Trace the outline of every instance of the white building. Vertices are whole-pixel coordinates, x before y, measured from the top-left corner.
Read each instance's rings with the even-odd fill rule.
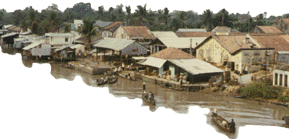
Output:
[[[286,87],[288,88],[289,81],[288,79],[289,75],[289,71],[281,70],[277,70],[277,69],[273,71],[273,85],[278,86]]]
[[[46,33],[45,35],[46,39],[46,43],[54,46],[59,46],[72,44],[74,40],[75,39],[73,34],[69,33]]]

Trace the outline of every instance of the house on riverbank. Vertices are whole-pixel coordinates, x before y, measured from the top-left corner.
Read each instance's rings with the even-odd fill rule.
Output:
[[[9,34],[2,35],[1,38],[1,46],[13,46],[14,42],[14,38],[16,38],[20,35],[17,33],[7,33]]]
[[[50,59],[51,53],[51,45],[42,43],[35,42],[23,48],[23,55],[26,56],[34,58],[36,58],[36,60],[41,59]]]
[[[191,55],[176,48],[167,48],[165,49],[160,51],[156,53],[149,56],[145,62],[139,64],[146,66],[148,71],[147,70],[148,75],[152,71],[156,73],[155,75],[159,75],[161,77],[166,78],[170,80],[180,81],[180,75],[182,78],[182,75],[186,76],[185,80],[191,83],[202,82],[208,82],[210,78],[217,77],[221,77],[223,74],[223,70],[220,69],[204,61],[198,59]],[[163,77],[163,75],[165,76],[167,77]]]
[[[63,61],[74,61],[76,59],[75,50],[76,49],[72,49],[71,46],[67,45],[68,46],[63,46],[54,50],[53,51],[53,58],[54,60]]]
[[[74,39],[75,39],[73,34],[69,33],[46,33],[45,36],[46,38],[45,43],[48,44],[52,45],[53,47],[58,46],[68,45],[73,43]]]
[[[260,66],[267,63],[273,63],[274,59],[274,48],[261,45],[253,37],[249,35],[218,35],[216,36],[211,36],[207,38],[207,39],[197,46],[196,50],[197,52],[196,57],[207,62],[214,63],[219,66],[226,65],[233,71],[235,71],[238,73],[248,72],[252,72],[260,70],[261,68]]]

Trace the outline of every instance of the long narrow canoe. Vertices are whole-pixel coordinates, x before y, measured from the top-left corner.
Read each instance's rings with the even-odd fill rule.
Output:
[[[230,125],[232,124],[227,121],[227,120],[213,112],[212,115],[212,120],[222,129],[230,133],[235,133],[235,125]],[[225,123],[224,122],[228,124],[226,125],[222,124]]]
[[[146,98],[144,92],[142,95],[142,98],[144,101],[153,105],[156,105],[156,101],[155,100],[151,100]]]

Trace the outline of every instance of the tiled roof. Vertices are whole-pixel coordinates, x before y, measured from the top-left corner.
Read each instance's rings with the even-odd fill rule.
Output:
[[[205,29],[196,29],[198,28],[194,29],[181,28],[176,31],[177,32],[207,32],[207,30]]]
[[[21,31],[21,27],[19,26],[12,26],[7,29],[10,30],[11,30],[15,32],[20,32]]]
[[[215,27],[212,31],[213,32],[229,32],[230,30],[230,28],[226,26],[219,26]]]
[[[238,36],[213,36],[213,38],[214,38],[224,47],[228,50],[231,54],[239,50],[239,49],[250,48],[252,47],[249,47],[253,44],[252,41],[249,40],[249,43],[245,43],[245,41],[247,37],[246,35],[242,35]]]
[[[255,36],[251,35],[251,37],[255,40],[261,45],[264,47],[271,48],[275,48],[275,51],[289,51],[289,36],[287,35],[273,35]]]
[[[125,23],[123,22],[115,22],[103,28],[103,30],[108,31],[112,31],[112,32],[116,31],[116,29],[121,25]]]
[[[130,37],[142,37],[146,39],[155,39],[155,37],[146,26],[123,26],[124,30],[127,32]]]
[[[289,23],[289,19],[283,19],[283,21],[287,23],[288,25]]]
[[[215,34],[216,33],[210,32],[176,32],[176,35],[179,37],[208,37]]]
[[[153,57],[163,59],[188,59],[195,58],[195,57],[179,49],[175,48],[168,48],[164,49],[158,52],[151,55],[150,57]]]
[[[265,33],[284,33],[277,28],[278,27],[273,26],[257,26]]]

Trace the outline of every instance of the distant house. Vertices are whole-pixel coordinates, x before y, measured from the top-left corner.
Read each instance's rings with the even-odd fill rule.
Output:
[[[283,32],[276,27],[274,26],[258,26],[258,25],[252,29],[251,32],[252,33],[266,33],[279,34],[283,34]]]
[[[265,48],[265,47],[270,48],[274,48],[275,50],[275,59],[274,59],[276,62],[285,63],[289,64],[289,61],[286,59],[289,59],[289,54],[288,56],[289,50],[289,36],[287,35],[277,35],[273,34],[271,35],[250,35],[258,44],[259,45]]]
[[[17,33],[7,33],[9,34],[2,35],[1,38],[1,46],[5,46],[3,45],[9,46],[13,46],[14,42],[14,38],[16,38],[20,35]]]
[[[8,33],[18,33],[22,32],[22,30],[20,26],[12,26],[8,28],[7,27]]]
[[[212,32],[216,33],[216,35],[229,35],[230,31],[230,28],[225,26],[219,26],[215,27],[212,31]]]
[[[261,67],[253,65],[260,65],[268,63],[272,63],[274,60],[274,48],[266,47],[261,45],[254,39],[248,35],[240,35],[230,36],[224,35],[226,36],[211,36],[207,38],[207,39],[197,46],[196,50],[197,52],[196,57],[202,60],[220,65],[227,65],[232,71],[236,71],[241,73],[244,72],[251,72],[259,70]]]
[[[46,58],[50,58],[51,54],[51,45],[42,43],[35,42],[23,48],[23,54],[26,56],[32,57],[36,57],[36,59],[45,57]]]
[[[82,54],[84,51],[85,53],[85,46],[80,44],[76,44],[78,45],[72,45],[70,48],[75,50],[75,55],[78,56]]]
[[[30,42],[27,38],[15,38],[14,41],[13,47],[19,49],[21,49],[31,44],[31,40]]]
[[[75,53],[75,49],[72,49],[71,46],[63,46],[59,48],[58,48],[53,51],[53,58],[54,60],[65,61],[71,61],[75,60],[76,56]]]
[[[284,33],[287,34],[289,34],[289,18],[285,19],[280,19],[272,26],[275,26]]]
[[[212,35],[215,35],[217,33],[213,32],[176,32],[176,35],[179,37],[208,37]]]
[[[199,44],[207,38],[203,37],[191,37],[193,38],[185,37],[178,37],[174,32],[168,31],[153,31],[152,34],[157,37],[151,44],[151,54],[155,53],[163,49],[171,47],[180,49],[188,53],[190,53],[190,47],[192,47],[192,51],[194,54],[194,48]]]
[[[126,25],[125,24],[124,22],[115,22],[107,26],[102,29],[102,35],[103,39],[105,37],[113,37],[114,32],[122,25]]]
[[[286,67],[284,67],[280,69],[274,69],[273,72],[273,83],[271,83],[275,86],[279,86],[288,88],[289,86],[289,69],[287,65]]]
[[[188,81],[192,83],[209,81],[208,80],[213,76],[219,75],[219,76],[223,74],[223,70],[219,69],[208,63],[198,59],[193,56],[190,55],[183,51],[176,48],[167,48],[165,49],[160,51],[148,57],[146,61],[140,64],[147,66],[157,71],[159,75],[163,74],[164,71],[169,71],[171,78],[173,79],[180,75],[180,73],[183,73],[188,76],[187,81]]]
[[[207,32],[207,30],[205,29],[191,29],[185,28],[181,28],[177,30],[176,33],[181,32]]]
[[[83,25],[83,20],[74,20],[74,25],[73,29],[77,30],[79,27]]]
[[[100,20],[96,20],[94,27],[95,26],[102,28],[103,28],[113,23],[113,22],[102,21]]]
[[[146,26],[120,26],[116,31],[114,34],[114,38],[124,39],[133,40],[137,40],[150,41],[156,38]]]
[[[0,37],[8,32],[8,30],[4,29],[0,29]]]
[[[45,35],[46,39],[46,43],[51,45],[54,46],[59,46],[72,44],[74,40],[74,38],[73,34],[69,33],[46,33]]]
[[[120,52],[120,55],[126,55],[130,56],[135,55],[146,55],[147,53],[147,49],[137,42],[133,40],[120,39],[114,38],[105,38],[102,40],[100,40],[95,43],[97,44],[94,44],[94,48],[95,47],[98,49],[111,50]]]

